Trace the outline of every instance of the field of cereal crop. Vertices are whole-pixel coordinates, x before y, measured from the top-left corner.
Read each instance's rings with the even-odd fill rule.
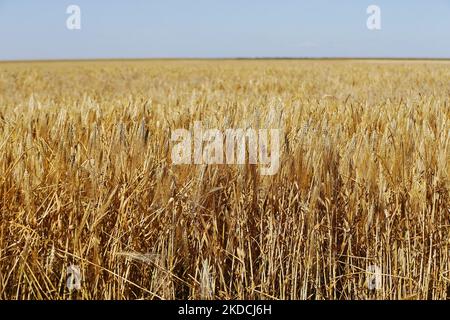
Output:
[[[449,299],[450,287],[450,64],[445,62],[410,61],[302,60],[132,60],[122,61],[0,63],[0,299]],[[272,128],[281,130],[279,169],[274,175],[259,175],[259,164],[174,164],[171,158],[173,129],[191,129],[196,120],[206,128]],[[66,279],[75,267],[80,273],[80,290],[69,290]]]

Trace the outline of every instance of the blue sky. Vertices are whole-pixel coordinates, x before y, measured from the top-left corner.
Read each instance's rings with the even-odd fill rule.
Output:
[[[450,0],[296,0],[146,0],[0,0],[0,60],[47,59],[126,58],[183,57],[416,57],[450,58]],[[81,30],[67,30],[66,25],[66,7],[76,3],[81,9]],[[381,30],[371,32],[366,26],[367,15],[366,10],[371,3],[381,7]]]

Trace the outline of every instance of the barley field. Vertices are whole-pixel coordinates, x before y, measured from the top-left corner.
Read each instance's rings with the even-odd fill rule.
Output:
[[[272,60],[145,60],[121,61],[0,63],[0,299],[450,299],[450,63],[444,61]],[[282,130],[279,171],[273,176],[258,175],[258,164],[230,165],[174,165],[171,160],[171,130],[191,128],[195,120],[210,128],[274,128]],[[74,275],[73,268],[79,269],[79,288],[68,286]]]

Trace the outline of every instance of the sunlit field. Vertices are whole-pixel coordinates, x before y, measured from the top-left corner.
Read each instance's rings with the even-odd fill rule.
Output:
[[[0,63],[0,299],[449,299],[450,291],[450,64],[444,61],[260,60],[159,60],[147,61],[56,62]],[[209,128],[272,128],[281,130],[280,167],[275,175],[259,175],[259,164],[227,165],[173,164],[171,132],[178,128],[191,129],[196,120]],[[73,266],[80,270],[80,288],[70,287]]]

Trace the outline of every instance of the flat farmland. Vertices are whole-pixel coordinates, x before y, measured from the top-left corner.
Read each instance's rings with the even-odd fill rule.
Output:
[[[0,62],[0,299],[450,299],[450,65],[447,61],[327,60],[127,60],[123,61]],[[173,162],[174,130],[192,131],[196,123],[220,133],[230,128],[279,130],[278,169],[270,175],[260,175],[261,163],[177,163]],[[243,148],[247,161],[252,150]]]

